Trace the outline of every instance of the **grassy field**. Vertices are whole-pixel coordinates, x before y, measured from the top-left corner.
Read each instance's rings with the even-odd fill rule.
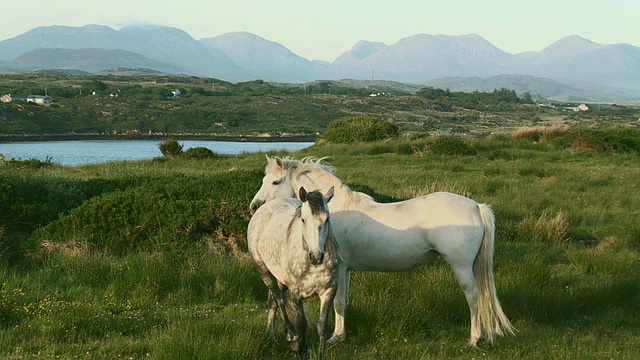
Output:
[[[249,217],[247,205],[260,185],[265,154],[244,154],[208,160],[160,159],[137,162],[118,162],[74,168],[50,166],[40,169],[13,167],[6,163],[0,169],[0,359],[296,359],[286,348],[283,334],[275,343],[265,334],[267,291],[246,253],[244,234]],[[476,153],[467,156],[436,153],[436,139],[428,138],[354,145],[317,145],[297,153],[280,155],[329,157],[326,161],[335,166],[337,175],[354,189],[367,192],[381,201],[400,200],[435,191],[452,191],[492,205],[496,215],[495,272],[497,291],[504,310],[519,332],[491,346],[485,343],[474,349],[466,346],[469,335],[468,309],[463,294],[445,261],[404,273],[352,273],[346,342],[327,348],[328,359],[635,359],[640,350],[640,200],[637,194],[640,175],[638,138],[625,142],[608,131],[595,136],[540,136],[524,132],[513,136],[504,135],[463,141]],[[312,298],[308,303],[309,343],[315,351],[318,301]]]

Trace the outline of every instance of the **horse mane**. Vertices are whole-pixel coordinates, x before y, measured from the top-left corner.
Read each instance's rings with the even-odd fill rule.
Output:
[[[301,209],[302,205],[301,205],[296,208],[294,215],[291,220],[287,228],[286,237],[288,240],[290,236],[292,228],[298,218],[299,219],[301,216]]]
[[[289,171],[289,179],[295,181],[301,176],[307,173],[314,173],[319,174],[323,177],[328,179],[334,187],[346,195],[346,200],[349,202],[358,202],[364,199],[369,200],[373,200],[372,197],[364,193],[352,191],[347,184],[344,184],[334,173],[336,169],[332,166],[323,162],[327,157],[318,158],[314,157],[305,157],[300,160],[297,160],[290,157],[281,158],[284,165],[284,169]]]

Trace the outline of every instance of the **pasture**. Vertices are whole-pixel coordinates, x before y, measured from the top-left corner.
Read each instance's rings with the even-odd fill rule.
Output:
[[[247,252],[245,237],[251,199],[260,186],[265,163],[265,154],[246,154],[205,160],[163,159],[135,162],[118,162],[74,168],[47,166],[41,169],[3,165],[0,169],[0,357],[10,359],[296,359],[296,355],[288,350],[281,321],[276,322],[278,341],[274,343],[266,332],[267,290]],[[463,293],[443,258],[432,265],[401,273],[352,272],[350,296],[346,319],[347,340],[326,348],[326,359],[552,359],[633,359],[640,350],[640,240],[639,151],[637,135],[625,147],[615,146],[615,130],[597,138],[562,136],[551,138],[503,135],[463,141],[475,151],[457,155],[438,151],[434,138],[340,145],[319,144],[295,154],[277,153],[281,155],[326,157],[344,183],[385,203],[437,191],[450,191],[492,205],[497,220],[494,265],[497,292],[503,309],[518,332],[491,345],[481,341],[477,349],[468,347],[469,310]],[[307,301],[308,341],[312,360],[317,350],[318,300]],[[611,141],[602,147],[598,139]]]

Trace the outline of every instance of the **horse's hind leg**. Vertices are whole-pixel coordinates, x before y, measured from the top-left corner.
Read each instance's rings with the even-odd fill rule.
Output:
[[[259,272],[263,281],[269,290],[269,310],[267,324],[267,331],[271,331],[273,335],[273,328],[275,313],[275,309],[279,308],[281,312],[286,331],[287,329],[288,338],[296,338],[297,336],[296,330],[287,317],[283,295],[287,291],[286,287],[282,284],[267,270],[258,263]]]
[[[273,340],[275,341],[276,339],[274,328],[275,316],[277,309],[277,304],[274,298],[273,294],[271,290],[269,290],[268,301],[268,313],[267,330],[270,334]]]
[[[452,266],[453,271],[459,283],[463,290],[470,310],[471,330],[469,345],[475,347],[482,336],[480,323],[477,320],[477,303],[478,299],[477,288],[475,285],[475,279],[472,268],[473,267],[473,263],[461,266]]]

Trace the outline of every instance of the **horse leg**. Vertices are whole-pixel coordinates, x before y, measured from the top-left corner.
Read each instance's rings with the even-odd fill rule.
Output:
[[[286,310],[285,308],[284,293],[288,291],[286,287],[282,284],[264,267],[258,263],[259,272],[263,281],[269,290],[270,295],[269,310],[267,325],[267,331],[271,331],[272,335],[274,333],[273,328],[276,307],[280,309],[287,334],[287,338],[296,339],[298,337],[294,327],[288,319]]]
[[[482,335],[481,330],[481,324],[477,319],[478,305],[477,303],[478,299],[477,288],[475,282],[476,280],[473,273],[473,260],[469,263],[456,266],[452,265],[453,271],[458,281],[463,290],[469,307],[470,313],[471,327],[469,345],[476,348],[477,343],[481,338]]]
[[[268,313],[267,330],[270,334],[273,341],[276,341],[276,338],[274,329],[275,315],[277,310],[277,306],[278,306],[274,298],[273,294],[271,290],[269,290],[268,301]]]
[[[289,343],[289,347],[292,351],[297,352],[300,358],[306,359],[307,354],[306,337],[307,322],[305,317],[303,301],[299,295],[286,290],[283,297],[286,310],[286,316],[292,324],[293,332],[288,334],[287,339]]]
[[[328,317],[331,305],[333,302],[336,295],[337,287],[333,287],[328,289],[324,293],[320,295],[320,313],[319,320],[317,325],[317,329],[319,337],[319,353],[318,358],[321,360],[324,358],[324,354],[326,335],[326,329],[328,321]]]
[[[348,296],[350,276],[350,272],[345,265],[341,264],[338,270],[338,286],[334,301],[335,321],[334,333],[328,341],[329,344],[334,344],[338,342],[346,340],[345,321],[346,308],[348,303]]]

